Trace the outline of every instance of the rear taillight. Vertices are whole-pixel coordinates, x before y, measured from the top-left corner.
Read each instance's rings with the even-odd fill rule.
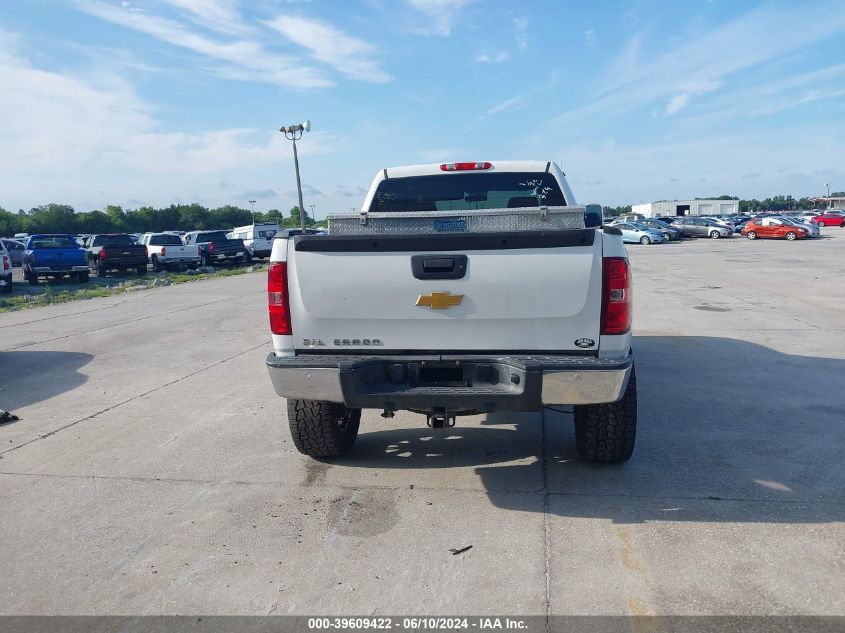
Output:
[[[212,242],[213,243],[209,243],[209,252],[212,253],[214,252],[214,243]]]
[[[102,259],[106,259],[107,255],[106,253],[106,249],[104,247],[100,250],[99,254],[99,258]]]
[[[601,335],[617,335],[627,333],[631,327],[631,279],[629,262],[626,258],[607,257],[603,259],[603,286],[601,320]]]
[[[149,256],[149,247],[147,246],[145,246],[145,253],[148,258]]]
[[[162,257],[164,257],[166,253],[166,248],[163,246],[160,253]]]
[[[281,335],[288,335],[292,334],[289,304],[287,266],[286,262],[270,263],[268,270],[268,303],[271,333]]]
[[[458,162],[460,163],[441,164],[440,167],[441,171],[455,171],[478,170],[486,170],[491,168],[492,164],[489,162]]]
[[[10,268],[9,258],[8,257],[4,255],[3,258],[3,270],[7,272]]]

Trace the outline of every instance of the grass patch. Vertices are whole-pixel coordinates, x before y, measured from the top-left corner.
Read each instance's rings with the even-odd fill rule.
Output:
[[[12,294],[0,294],[0,313],[94,298],[113,296],[127,293],[204,280],[266,271],[267,267],[264,263],[228,268],[215,268],[213,272],[203,269],[193,274],[182,272],[147,273],[143,276],[132,277],[128,275],[120,277],[91,278],[88,284],[80,284],[66,280],[49,280],[34,286],[19,282],[15,282]]]

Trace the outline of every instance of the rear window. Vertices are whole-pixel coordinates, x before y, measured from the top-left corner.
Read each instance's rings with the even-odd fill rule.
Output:
[[[149,241],[150,245],[183,245],[181,240],[178,236],[169,234],[167,235],[157,235],[151,236]]]
[[[227,240],[226,232],[220,231],[216,232],[201,233],[197,235],[196,242],[205,242]]]
[[[117,247],[134,245],[135,241],[128,235],[101,235],[94,238],[92,246],[110,246]]]
[[[49,237],[35,238],[31,241],[30,246],[31,249],[77,249],[79,248],[76,242],[69,237],[60,237]]]
[[[438,175],[417,176],[386,179],[379,184],[369,208],[370,212],[454,211],[546,206],[562,206],[566,204],[563,194],[556,180],[551,174],[531,172],[469,172]]]

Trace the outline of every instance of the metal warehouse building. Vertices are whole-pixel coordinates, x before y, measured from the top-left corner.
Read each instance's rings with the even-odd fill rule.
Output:
[[[648,217],[681,216],[690,215],[697,215],[702,216],[735,214],[739,212],[739,200],[699,199],[694,200],[684,200],[662,201],[632,205],[632,213]]]

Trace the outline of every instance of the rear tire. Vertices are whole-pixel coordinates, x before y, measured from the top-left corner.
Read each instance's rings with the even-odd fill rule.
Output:
[[[755,231],[749,231],[748,233],[747,231],[746,237],[751,240],[752,240],[756,239],[757,235]]]
[[[152,263],[153,271],[157,273],[162,272],[163,268],[163,267],[158,257],[154,256],[152,258]]]
[[[818,224],[818,226],[822,228],[825,227],[825,222],[823,221],[819,221]]]
[[[96,273],[98,277],[105,277],[107,274],[107,270],[104,265],[100,262],[98,261],[95,265],[95,267]]]
[[[252,261],[252,256],[248,253],[250,252],[246,252],[243,256],[242,259],[242,263],[246,265],[250,264]]]
[[[77,275],[77,279],[78,283],[88,283],[89,281],[89,273],[87,272],[82,272]]]
[[[7,293],[11,293],[13,290],[13,276],[11,273],[5,278],[6,284],[3,289],[3,292]]]
[[[24,276],[29,285],[38,285],[38,275],[31,271],[23,271],[25,272]]]
[[[147,267],[145,263],[144,265],[138,266],[136,270],[138,275],[142,276],[146,275],[147,271]]]
[[[316,458],[339,457],[348,453],[352,447],[358,434],[361,413],[361,409],[347,409],[343,404],[321,401],[288,399],[287,404],[288,419],[292,438],[295,446],[300,453]]]
[[[637,417],[637,401],[635,368],[633,366],[623,398],[616,403],[574,406],[574,414],[576,447],[581,458],[587,461],[599,463],[614,463],[628,460],[634,451]]]
[[[785,236],[787,240],[791,241],[796,239],[796,235],[794,232],[790,231],[788,232],[787,232]]]

